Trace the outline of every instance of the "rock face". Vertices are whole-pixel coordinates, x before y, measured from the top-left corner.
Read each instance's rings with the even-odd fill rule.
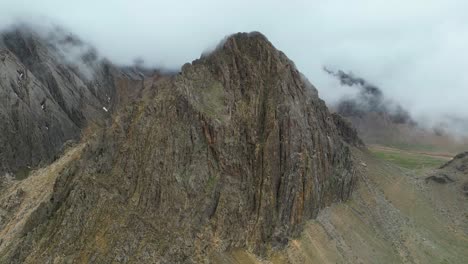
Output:
[[[318,98],[317,91],[299,72],[290,60],[259,33],[239,33],[230,37],[211,54],[184,66],[178,75],[167,77],[156,77],[145,85],[140,98],[117,112],[111,125],[95,133],[80,158],[63,170],[55,183],[50,200],[42,203],[26,222],[22,236],[0,252],[0,261],[12,263],[34,262],[133,263],[199,263],[212,252],[242,247],[261,255],[266,254],[272,248],[285,246],[289,237],[299,234],[305,221],[316,216],[320,209],[334,202],[348,199],[352,191],[355,178],[350,146],[342,139],[341,134],[323,101]]]
[[[111,110],[115,91],[114,81],[111,66],[96,60],[91,51],[82,55],[87,57],[74,58],[75,62],[79,60],[79,64],[72,65],[63,49],[81,49],[83,44],[67,35],[56,34],[54,39],[48,38],[22,27],[0,34],[0,125],[1,129],[0,138],[0,175],[6,172],[18,172],[26,175],[28,170],[42,162],[49,162],[60,150],[65,141],[78,138],[83,127],[92,120],[103,119],[107,114],[103,107]]]

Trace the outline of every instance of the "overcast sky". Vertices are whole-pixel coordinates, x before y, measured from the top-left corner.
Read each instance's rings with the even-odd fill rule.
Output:
[[[353,0],[302,1],[248,0],[189,0],[185,1],[127,0],[0,0],[0,25],[4,27],[20,19],[40,24],[47,20],[63,26],[97,47],[100,53],[117,63],[130,64],[139,56],[149,65],[170,68],[178,68],[184,63],[198,58],[203,51],[211,49],[225,36],[240,31],[259,31],[265,34],[276,47],[286,53],[318,89],[321,97],[331,104],[345,93],[344,89],[322,71],[322,65],[354,72],[381,87],[388,96],[400,102],[415,115],[441,116],[447,113],[468,116],[468,17],[468,0],[393,0]]]

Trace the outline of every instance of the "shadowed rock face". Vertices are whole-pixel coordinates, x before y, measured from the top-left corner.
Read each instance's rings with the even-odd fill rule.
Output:
[[[230,37],[211,54],[184,66],[178,75],[170,77],[158,77],[147,83],[140,98],[115,114],[114,123],[94,135],[80,159],[63,171],[56,182],[50,201],[44,203],[28,220],[19,243],[0,252],[1,259],[12,263],[33,260],[41,262],[71,260],[95,263],[126,262],[149,263],[199,263],[212,251],[240,247],[248,248],[259,254],[266,254],[270,248],[284,246],[290,237],[299,234],[305,221],[316,216],[319,210],[333,202],[345,200],[350,196],[355,178],[350,148],[343,140],[332,116],[312,85],[304,79],[290,60],[259,33],[240,33]]]
[[[53,42],[25,28],[20,28],[0,34],[0,126],[2,130],[0,134],[0,173],[23,171],[27,168],[51,161],[60,150],[65,141],[78,138],[83,127],[91,120],[102,120],[107,114],[102,108],[111,109],[115,92],[114,79],[111,66],[96,60],[90,52],[86,58],[79,58],[81,68],[66,63],[60,48],[66,42],[78,49],[81,44],[65,34]],[[92,76],[86,76],[82,70],[92,72]]]

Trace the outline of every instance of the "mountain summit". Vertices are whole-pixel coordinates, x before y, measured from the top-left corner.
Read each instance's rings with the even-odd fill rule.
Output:
[[[180,73],[172,76],[156,76],[145,79],[139,96],[114,112],[111,123],[97,128],[69,153],[52,165],[60,173],[37,175],[26,180],[33,181],[42,179],[48,191],[32,200],[20,192],[18,200],[30,204],[28,212],[22,206],[12,208],[8,218],[15,222],[20,214],[23,220],[1,233],[9,239],[0,246],[0,260],[11,263],[83,262],[88,263],[132,262],[147,263],[187,263],[198,262],[215,252],[243,247],[263,256],[272,248],[282,248],[291,236],[298,236],[305,221],[316,216],[320,209],[332,203],[349,199],[356,177],[350,143],[344,142],[340,128],[347,125],[341,121],[338,126],[316,90],[296,68],[293,62],[277,49],[261,33],[239,33],[229,37],[212,53],[183,66]],[[2,226],[12,226],[12,222]]]

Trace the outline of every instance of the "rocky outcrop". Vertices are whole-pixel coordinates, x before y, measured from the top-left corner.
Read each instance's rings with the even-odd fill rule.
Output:
[[[463,196],[468,197],[468,152],[462,152],[455,156],[449,161],[444,164],[437,170],[431,175],[426,178],[426,183],[431,182],[437,183],[443,185],[450,185],[449,188],[452,188],[454,193],[459,193]]]
[[[454,168],[462,172],[468,172],[468,152],[463,152],[458,154],[449,161],[441,166],[440,169],[449,168]]]
[[[431,181],[441,184],[446,184],[455,181],[448,176],[444,174],[439,174],[441,175],[433,175],[429,176],[426,178],[426,182]]]
[[[155,77],[145,85],[138,98],[115,113],[113,123],[93,135],[80,158],[61,172],[55,184],[50,200],[42,204],[28,220],[19,243],[0,252],[0,260],[12,263],[32,262],[135,263],[199,263],[212,252],[242,247],[261,255],[268,254],[270,249],[285,246],[289,237],[299,235],[305,221],[316,216],[320,209],[332,203],[350,198],[355,180],[355,172],[350,147],[343,139],[334,119],[312,85],[299,72],[292,61],[279,51],[260,33],[239,33],[230,37],[211,54],[183,66],[181,72],[175,76]]]

